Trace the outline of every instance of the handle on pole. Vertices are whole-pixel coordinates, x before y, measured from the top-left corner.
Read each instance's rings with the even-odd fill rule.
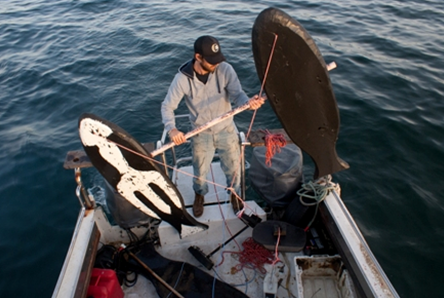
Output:
[[[226,113],[200,126],[189,132],[184,135],[185,139],[188,139],[215,125],[229,118],[233,117],[237,114],[250,108],[250,105],[251,104],[247,103]],[[159,148],[151,152],[152,158],[175,146],[175,142],[171,142],[167,144],[166,144]]]

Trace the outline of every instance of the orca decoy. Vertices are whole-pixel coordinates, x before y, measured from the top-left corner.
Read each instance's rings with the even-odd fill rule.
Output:
[[[208,226],[197,221],[186,211],[182,196],[170,178],[152,161],[150,153],[146,151],[144,147],[128,133],[117,125],[90,113],[81,114],[78,125],[80,138],[85,151],[93,165],[112,187],[124,198],[134,206],[149,216],[163,220],[172,225],[181,235],[184,227],[190,232],[194,232],[208,228]]]
[[[316,167],[314,179],[349,168],[348,164],[337,156],[336,149],[336,143],[339,131],[339,111],[325,63],[321,54],[314,41],[303,27],[297,21],[281,10],[274,8],[267,8],[258,15],[252,29],[252,47],[256,69],[260,80],[263,81],[276,34],[277,39],[264,88],[270,103],[273,109],[290,139],[312,158]]]

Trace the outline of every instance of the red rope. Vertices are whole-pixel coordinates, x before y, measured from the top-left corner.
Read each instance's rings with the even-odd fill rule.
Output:
[[[264,139],[266,150],[265,158],[266,156],[265,162],[268,167],[271,167],[272,163],[272,158],[276,153],[280,153],[281,151],[281,147],[285,147],[287,143],[285,138],[284,135],[279,133],[275,134],[272,134],[267,130],[264,131],[265,135]]]
[[[239,253],[239,260],[240,264],[235,267],[236,271],[240,271],[245,267],[253,269],[258,269],[261,273],[265,274],[266,272],[265,267],[264,269],[264,264],[272,264],[274,259],[273,253],[268,250],[261,245],[257,243],[250,237],[245,240],[242,244],[244,250]]]
[[[274,256],[275,258],[272,264],[274,265],[282,260],[279,259],[279,255],[278,248],[280,242],[281,232],[281,231],[279,226],[278,233],[278,237],[277,242],[275,248],[275,254]]]
[[[276,46],[277,38],[278,40],[278,35],[274,33],[274,39],[273,44],[271,49],[263,79],[260,90],[259,94],[259,97],[262,97],[262,95],[269,70],[274,52]],[[252,118],[250,122],[249,128],[247,132],[246,136],[247,140],[249,136],[252,128],[257,111],[256,109],[253,114]]]

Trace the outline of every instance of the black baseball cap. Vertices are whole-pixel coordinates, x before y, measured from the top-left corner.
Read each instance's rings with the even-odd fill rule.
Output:
[[[211,36],[206,35],[200,37],[195,41],[194,45],[194,49],[195,53],[201,54],[204,59],[210,64],[215,65],[222,62],[226,60],[220,49],[220,45],[217,39]]]

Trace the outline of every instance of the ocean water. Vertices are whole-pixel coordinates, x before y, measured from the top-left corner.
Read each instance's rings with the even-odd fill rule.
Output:
[[[341,184],[343,199],[357,223],[376,257],[401,297],[444,297],[443,271],[444,239],[444,74],[444,4],[441,0],[331,1],[273,1],[253,0],[235,1],[159,0],[155,1],[99,0],[8,0],[0,6],[0,297],[51,297],[68,248],[79,209],[73,172],[62,169],[66,151],[81,149],[77,128],[78,117],[84,112],[94,113],[119,125],[143,142],[159,140],[162,129],[160,104],[178,67],[192,55],[192,44],[199,35],[209,34],[218,37],[226,57],[236,70],[246,93],[254,96],[260,89],[251,51],[251,28],[256,17],[263,9],[272,6],[282,9],[301,23],[313,37],[327,62],[335,61],[338,66],[330,75],[340,110],[341,129],[337,146],[338,155],[350,164],[350,170],[334,174],[334,180]],[[281,126],[267,103],[258,113],[254,128],[273,128]],[[87,187],[94,190],[100,183],[100,176],[91,169],[82,178]],[[239,126],[245,132],[252,114],[246,112],[235,118]]]

